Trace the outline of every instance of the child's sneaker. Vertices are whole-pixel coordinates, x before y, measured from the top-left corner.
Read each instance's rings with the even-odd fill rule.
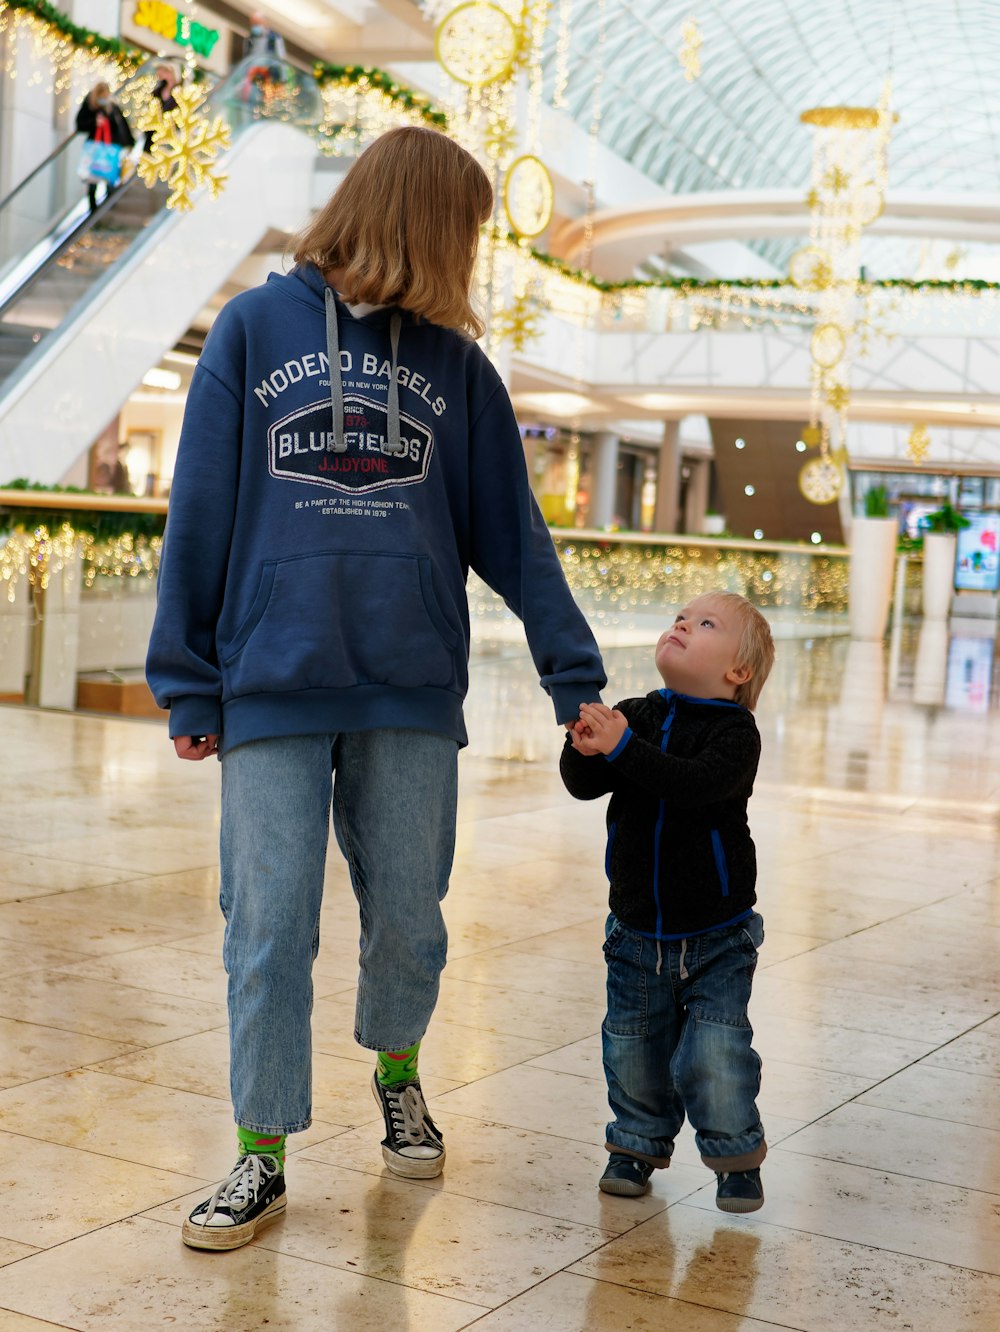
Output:
[[[717,1172],[717,1187],[716,1204],[719,1209],[731,1213],[749,1213],[762,1208],[764,1197],[759,1168],[740,1172]]]
[[[382,1110],[386,1131],[382,1144],[383,1161],[393,1173],[408,1178],[434,1178],[441,1174],[446,1159],[442,1134],[430,1118],[418,1079],[405,1083],[387,1086],[381,1084],[375,1074],[372,1080],[373,1093]]]
[[[239,1159],[228,1177],[222,1181],[211,1196],[195,1208],[185,1222],[182,1231],[183,1242],[190,1247],[213,1250],[232,1250],[251,1241],[258,1230],[280,1218],[286,1207],[285,1178],[275,1157],[267,1154],[246,1154]]]
[[[649,1180],[654,1168],[651,1164],[632,1156],[621,1153],[612,1153],[608,1164],[599,1182],[598,1188],[605,1193],[619,1196],[638,1197],[646,1193],[649,1187]]]

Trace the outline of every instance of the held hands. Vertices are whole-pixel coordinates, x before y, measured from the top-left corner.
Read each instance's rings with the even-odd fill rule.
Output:
[[[176,754],[179,758],[198,761],[218,752],[219,735],[208,735],[206,736],[178,736],[173,739]]]
[[[584,755],[609,754],[615,749],[628,727],[628,720],[621,711],[611,709],[600,703],[581,704],[580,719],[570,731],[573,748]]]

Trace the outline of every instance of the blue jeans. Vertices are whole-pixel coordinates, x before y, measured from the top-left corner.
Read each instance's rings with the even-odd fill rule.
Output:
[[[228,975],[232,1097],[237,1124],[256,1132],[289,1133],[306,1129],[311,1121],[311,967],[319,947],[319,925],[332,796],[334,828],[360,908],[360,963],[355,1039],[372,1050],[401,1050],[422,1038],[435,1006],[448,940],[440,904],[447,890],[454,850],[457,798],[457,742],[425,731],[387,730],[262,739],[236,747],[222,757],[221,904],[226,921],[223,959]]]
[[[763,942],[763,921],[756,912],[739,924],[659,945],[663,962],[657,975],[657,942],[628,930],[611,915],[604,949],[608,967],[608,1012],[603,1025],[604,1063],[614,1121],[607,1126],[608,1150],[623,1151],[661,1167],[668,1166],[676,1137],[687,1112],[703,1162],[715,1171],[741,1171],[759,1166],[767,1150],[755,1101],[760,1085],[760,1059],[751,1046],[752,1030],[746,1013],[758,951]]]

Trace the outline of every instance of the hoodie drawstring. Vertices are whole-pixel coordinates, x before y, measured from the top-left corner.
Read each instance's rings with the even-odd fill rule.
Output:
[[[689,978],[689,973],[685,964],[685,958],[687,946],[687,941],[685,937],[681,942],[681,947],[679,959],[679,978],[684,980]]]
[[[334,453],[344,453],[347,447],[344,435],[344,394],[340,360],[339,329],[335,294],[328,285],[325,291],[325,315],[334,444]],[[401,436],[398,389],[398,346],[402,320],[398,313],[393,313],[390,319],[391,360],[387,399],[387,437],[382,450],[391,455],[403,455],[408,449]]]
[[[343,385],[340,362],[339,333],[335,294],[328,285],[325,291],[326,328],[334,443],[334,453],[342,453],[346,451],[346,442],[344,438],[344,402]]]
[[[391,359],[387,406],[388,428],[387,453],[394,455],[400,455],[406,452],[406,444],[402,442],[401,437],[399,408],[397,367],[398,363],[398,345],[402,321],[399,313],[394,313],[390,320],[390,333]]]
[[[662,965],[662,948],[660,940],[657,939],[656,944],[657,963],[656,968],[656,974],[658,977],[661,973]]]

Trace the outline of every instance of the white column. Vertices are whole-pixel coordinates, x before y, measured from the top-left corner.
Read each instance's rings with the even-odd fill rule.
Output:
[[[663,440],[660,447],[658,471],[656,508],[654,523],[654,531],[674,533],[678,531],[680,469],[679,424],[678,420],[666,420],[663,429]]]
[[[29,580],[25,576],[18,579],[11,598],[6,584],[0,582],[0,697],[23,695],[28,664],[28,652],[30,637],[30,615],[31,601]]]
[[[619,440],[612,432],[600,431],[589,436],[592,476],[589,527],[599,529],[609,527],[613,521],[616,495]]]
[[[708,506],[711,462],[708,458],[690,459],[684,464],[690,468],[690,477],[685,497],[684,520],[684,530],[688,535],[701,535]]]
[[[79,603],[83,561],[78,556],[67,560],[62,568],[53,572],[44,591],[37,587],[33,592],[36,618],[32,645],[30,674],[26,691],[26,701],[40,707],[74,710],[76,705],[77,677],[79,646]]]

